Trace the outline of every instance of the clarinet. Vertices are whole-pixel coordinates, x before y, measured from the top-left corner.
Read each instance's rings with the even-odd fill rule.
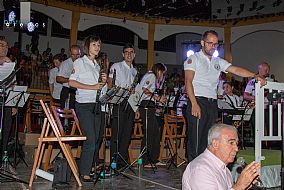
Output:
[[[98,83],[102,82],[102,74],[105,73],[107,74],[108,65],[107,56],[105,53],[100,53],[100,54],[97,59],[98,62],[100,66],[99,76]],[[100,108],[99,99],[101,95],[101,89],[98,89],[97,91],[96,98],[96,102],[97,104],[96,109],[96,113],[98,114],[100,109],[98,108]]]
[[[112,86],[115,87],[116,75],[116,69],[114,69],[113,74],[112,82]]]
[[[140,76],[139,71],[137,68],[137,72],[134,79],[132,84],[131,84],[130,88],[134,88],[138,83],[139,79],[139,74]],[[128,100],[123,110],[126,111],[127,108],[129,103],[128,104]]]

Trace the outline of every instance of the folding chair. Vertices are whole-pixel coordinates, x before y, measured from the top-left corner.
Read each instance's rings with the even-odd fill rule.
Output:
[[[80,126],[79,127],[79,122],[75,112],[74,109],[65,109],[63,110],[58,107],[54,106],[51,106],[52,111],[56,121],[56,123],[62,136],[67,135],[69,135],[74,136],[76,133],[77,131],[77,136],[83,136]],[[50,161],[52,153],[53,147],[54,142],[50,142],[48,146],[48,149],[46,153],[44,164],[44,170],[46,171],[49,169]],[[61,121],[64,121],[66,118],[72,125],[70,134],[66,134],[65,132]],[[82,146],[78,146],[76,153],[74,157],[78,158],[80,157],[81,147]],[[67,147],[71,152],[71,148],[68,144]],[[57,153],[60,154],[60,153],[61,152]]]
[[[44,123],[41,134],[39,140],[38,146],[35,157],[32,171],[29,183],[29,186],[32,187],[33,182],[35,178],[38,174],[37,170],[39,170],[42,161],[45,148],[45,144],[49,142],[58,142],[65,158],[67,159],[68,165],[69,165],[74,176],[79,186],[82,186],[79,176],[78,168],[70,150],[67,145],[71,142],[74,141],[82,141],[87,139],[85,138],[87,137],[78,135],[79,136],[73,135],[62,135],[51,112],[50,111],[49,107],[41,100],[40,101],[41,105],[44,111],[46,118],[44,119]],[[54,136],[49,136],[50,132],[52,132]]]
[[[172,151],[171,154],[172,155],[176,154],[178,150],[176,149],[179,147],[179,152],[180,150],[181,152],[184,148],[184,143],[186,135],[186,124],[185,120],[183,116],[178,116],[174,114],[165,114],[164,117],[164,126],[161,141],[160,151],[159,160],[162,160],[163,156],[164,149],[165,143],[167,140],[169,150]],[[179,128],[182,127],[181,132],[181,133],[182,134],[178,133],[178,128]],[[178,147],[178,142],[177,142],[179,139],[179,143],[180,142]]]

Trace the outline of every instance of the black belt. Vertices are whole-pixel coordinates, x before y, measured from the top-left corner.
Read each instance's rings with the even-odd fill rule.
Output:
[[[205,100],[209,102],[217,102],[217,99],[204,97],[200,96],[196,96],[196,99],[203,100]]]

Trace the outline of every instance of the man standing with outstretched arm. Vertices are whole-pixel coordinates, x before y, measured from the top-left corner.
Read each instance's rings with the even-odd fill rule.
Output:
[[[242,77],[253,77],[260,81],[261,85],[265,85],[266,82],[264,78],[246,69],[235,66],[223,59],[218,57],[213,57],[213,54],[218,46],[218,35],[216,31],[211,30],[205,32],[202,36],[201,43],[202,49],[198,52],[188,57],[188,59],[184,62],[185,78],[186,91],[189,99],[186,110],[187,128],[187,154],[189,162],[195,158],[205,150],[207,145],[207,137],[209,128],[217,121],[217,89],[218,79],[221,72],[229,72]]]

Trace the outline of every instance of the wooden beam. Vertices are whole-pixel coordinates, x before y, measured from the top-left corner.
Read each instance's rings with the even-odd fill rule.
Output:
[[[224,30],[224,42],[225,58],[226,60],[231,63],[232,62],[231,47],[231,27],[225,27]]]
[[[77,43],[77,37],[78,29],[78,25],[80,18],[80,12],[76,11],[72,11],[71,29],[70,32],[70,41],[69,43],[71,48],[72,45],[76,45]]]
[[[154,40],[155,28],[155,24],[153,23],[149,23],[148,26],[148,40],[147,57],[147,69],[150,70],[154,64]]]

